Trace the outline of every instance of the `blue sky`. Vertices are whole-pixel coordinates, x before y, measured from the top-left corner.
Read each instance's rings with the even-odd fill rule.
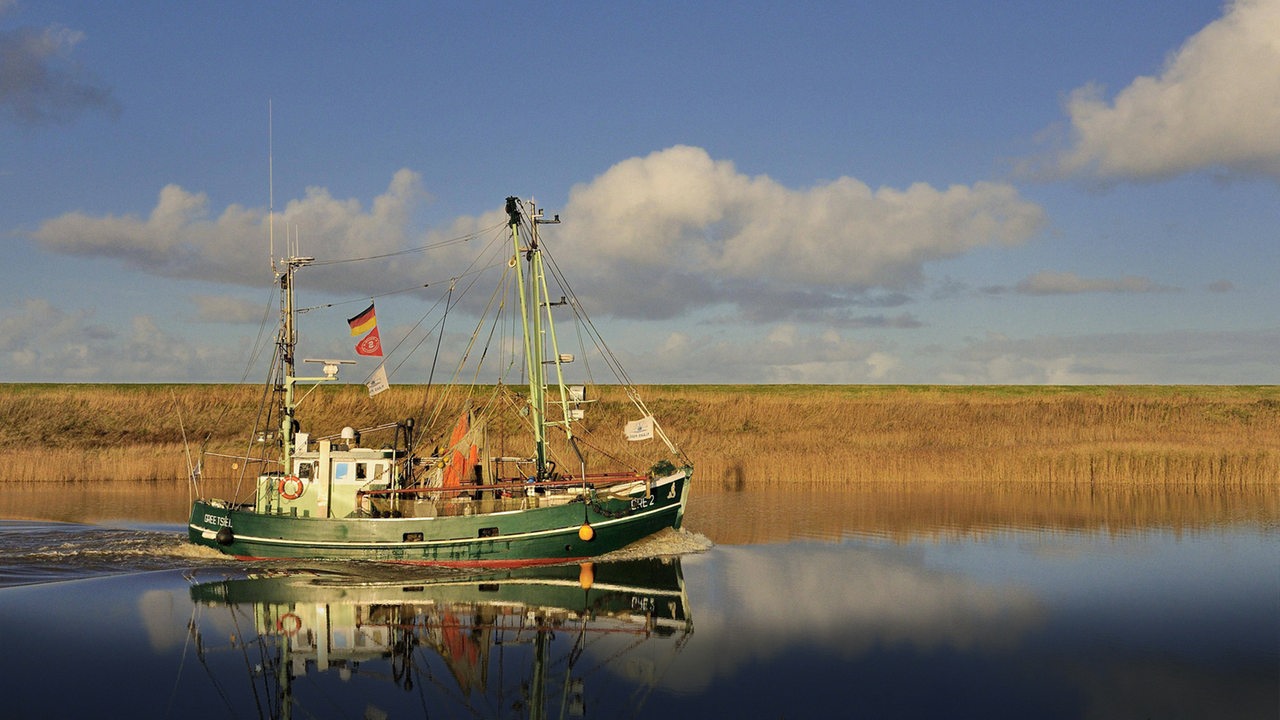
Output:
[[[640,382],[1001,383],[1279,383],[1280,379],[1280,250],[1280,0],[1146,2],[444,3],[79,2],[0,0],[0,382],[229,382],[263,374],[245,369],[272,289],[266,213],[273,193],[277,227],[294,227],[304,253],[324,259],[392,253],[495,223],[507,194],[531,197],[564,220],[545,237],[605,336]],[[344,320],[377,293],[446,279],[444,264],[415,259],[303,276],[303,288],[331,309],[308,316],[302,354],[353,358]],[[410,329],[434,298],[428,294],[378,301],[384,345]],[[421,382],[425,359],[399,365],[392,382]]]

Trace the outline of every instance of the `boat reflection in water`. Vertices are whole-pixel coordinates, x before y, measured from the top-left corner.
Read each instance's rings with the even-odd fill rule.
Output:
[[[679,559],[652,559],[527,568],[494,572],[408,577],[369,578],[380,568],[366,567],[360,576],[313,570],[270,571],[236,578],[196,582],[190,591],[199,611],[191,627],[196,652],[232,713],[245,714],[244,702],[256,703],[258,715],[276,718],[331,716],[380,718],[396,715],[401,706],[417,714],[554,717],[634,715],[692,631]],[[248,675],[248,688],[236,689],[234,679],[217,675],[233,667]],[[221,654],[244,655],[244,663],[228,663]],[[388,682],[408,692],[388,692]]]

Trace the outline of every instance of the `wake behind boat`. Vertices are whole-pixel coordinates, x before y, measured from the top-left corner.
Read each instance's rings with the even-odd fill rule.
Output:
[[[280,263],[281,322],[270,384],[275,401],[265,410],[273,417],[253,434],[276,451],[255,461],[265,463],[243,498],[204,498],[205,482],[198,470],[191,475],[199,498],[193,502],[189,523],[189,541],[242,558],[344,558],[471,566],[513,566],[578,560],[613,551],[664,529],[680,527],[689,491],[692,465],[670,440],[633,388],[625,392],[642,416],[625,427],[628,440],[659,440],[672,454],[647,466],[623,463],[610,453],[591,448],[580,431],[590,402],[586,386],[565,383],[572,355],[560,351],[553,314],[567,305],[583,322],[609,366],[620,371],[562,277],[553,296],[537,228],[546,221],[532,203],[507,198],[509,253],[504,253],[499,287],[515,291],[524,353],[522,394],[500,378],[496,385],[466,387],[462,411],[444,416],[438,407],[418,437],[420,423],[409,419],[380,427],[393,433],[392,441],[372,448],[361,445],[362,432],[348,426],[323,438],[304,431],[297,413],[301,390],[337,381],[342,360],[322,360],[323,375],[308,378],[295,373],[296,316],[294,276],[315,259],[292,253]],[[373,306],[349,321],[353,335],[365,334],[356,351],[382,355]],[[368,384],[372,396],[387,387],[385,372],[381,365]],[[501,325],[482,318],[472,339]],[[489,302],[491,308],[506,308],[506,302]],[[503,410],[515,410],[514,417],[500,417]],[[469,345],[458,370],[474,349]],[[468,371],[479,378],[479,365]]]

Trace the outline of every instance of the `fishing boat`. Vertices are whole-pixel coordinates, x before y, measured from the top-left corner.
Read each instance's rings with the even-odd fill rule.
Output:
[[[488,307],[517,307],[520,329],[510,344],[522,346],[523,362],[505,358],[502,372],[519,371],[515,384],[500,373],[490,385],[468,387],[461,410],[450,416],[434,410],[426,423],[412,418],[368,428],[330,428],[327,435],[304,430],[300,401],[321,386],[337,383],[340,369],[354,360],[316,359],[323,369],[318,375],[300,375],[294,363],[298,341],[295,275],[317,261],[293,249],[275,265],[280,294],[280,322],[269,384],[271,401],[260,415],[269,418],[251,431],[262,456],[237,458],[237,468],[258,467],[242,496],[204,497],[212,483],[203,474],[204,461],[193,463],[193,495],[188,534],[190,541],[242,559],[291,558],[354,559],[480,567],[510,567],[581,560],[616,550],[668,528],[679,530],[689,495],[693,464],[670,440],[587,320],[583,324],[640,419],[623,423],[615,433],[639,445],[666,447],[660,459],[628,460],[588,446],[581,430],[593,400],[585,385],[567,382],[574,355],[562,352],[555,333],[555,314],[568,311],[585,321],[584,311],[553,261],[547,262],[538,227],[552,223],[532,202],[507,198],[505,227],[500,227],[499,288],[508,288],[514,300],[488,302]],[[349,322],[353,335],[373,328],[356,347],[381,344],[372,305]],[[489,356],[473,346],[500,323],[481,319],[463,356]],[[382,364],[367,383],[371,397],[388,384]],[[379,429],[391,436],[385,443],[367,441]],[[515,411],[514,418],[496,419],[503,409]],[[477,378],[483,373],[478,365],[466,371]]]

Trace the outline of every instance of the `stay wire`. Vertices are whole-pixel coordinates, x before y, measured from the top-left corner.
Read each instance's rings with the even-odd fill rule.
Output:
[[[371,300],[396,295],[412,292],[415,292],[439,283],[439,280],[432,283],[426,283],[405,288],[369,295],[364,295],[357,298],[310,306],[297,309],[297,313],[302,314],[317,310],[334,308],[339,306],[362,302],[367,298]]]
[[[445,303],[445,309],[439,324],[439,331],[430,369],[428,375],[426,387],[424,390],[422,404],[419,411],[419,416],[424,415],[426,411],[430,389],[432,385],[443,341],[449,309],[452,301],[453,286],[451,283]],[[427,424],[429,428],[434,418]]]
[[[428,390],[434,383],[434,376],[444,337],[444,323],[450,309],[464,299],[475,287],[480,277],[493,268],[506,265],[505,256],[500,253],[500,244],[501,234],[495,232],[484,249],[463,272],[451,280],[443,315],[435,327],[439,327],[436,348],[427,384]],[[426,424],[426,428],[432,427],[442,412],[450,393],[447,393],[436,401],[436,406]],[[397,371],[430,336],[429,331],[396,367]],[[457,286],[457,282],[464,278],[469,279],[455,298],[453,294]],[[429,400],[428,394],[424,392],[420,414],[425,414]],[[456,381],[466,360],[465,356],[453,373]],[[488,259],[495,254],[504,261],[500,263],[497,259]],[[474,341],[477,330],[472,335],[472,343]]]
[[[490,240],[483,253],[462,271],[449,280],[449,285],[448,296],[452,296],[458,282],[463,278],[472,278],[462,289],[462,292],[458,294],[457,300],[452,300],[446,303],[444,312],[448,314],[449,306],[455,305],[463,299],[479,281],[480,275],[493,268],[498,265],[497,261],[490,260],[489,263],[481,264],[481,260],[487,255],[493,254],[494,241]],[[402,341],[397,343],[392,349],[392,355],[416,329],[420,327],[425,320],[431,315],[440,304],[439,300],[426,312],[406,335]],[[400,361],[392,371],[393,375],[408,360],[426,340],[430,336],[429,332],[422,340],[417,343],[404,359]]]
[[[457,244],[465,243],[491,232],[496,228],[504,227],[506,223],[497,224],[470,233],[445,240],[421,246],[388,253],[343,259],[311,262],[312,266],[324,266],[344,264],[390,258],[424,252]]]
[[[479,317],[476,326],[468,340],[466,348],[461,357],[446,388],[445,392],[438,401],[434,412],[429,421],[428,427],[432,427],[438,419],[454,390],[458,385],[458,380],[466,367],[480,332],[493,305],[495,297],[499,296],[504,283],[500,282],[497,289],[492,293],[484,310]],[[472,389],[476,385],[484,356],[487,352],[487,344],[482,353],[481,362],[477,364],[471,383]]]
[[[618,358],[609,347],[583,308],[567,279],[560,270],[553,256],[543,247],[543,253],[547,258],[553,275],[562,289],[571,300],[571,305],[575,314],[587,329],[602,357],[618,379],[632,404],[647,417],[652,419],[653,430],[673,454],[688,462],[687,456],[671,442],[646,405],[636,389],[633,381]]]
[[[593,343],[600,352],[602,357],[617,379],[626,386],[630,387],[633,382],[613,352],[604,341],[602,336],[582,307],[576,293],[558,266],[553,255],[544,246],[543,253],[547,260],[553,276],[570,301],[571,307],[582,326],[586,328]]]
[[[267,346],[266,337],[275,296],[274,282],[267,298],[260,321],[257,336],[251,346],[251,353],[245,364],[244,371],[239,380],[239,384],[244,384]],[[198,454],[200,458],[197,467],[203,468],[203,458],[207,452],[209,443],[212,439],[213,430],[205,434],[201,442]],[[219,414],[212,424],[212,427],[220,427],[225,416],[232,407],[232,403],[222,403]],[[268,372],[274,371],[274,356],[273,354],[272,369]],[[236,494],[238,495],[240,483],[237,483]],[[246,451],[246,459],[249,451]]]
[[[464,271],[449,279],[449,285],[445,298],[445,315],[451,306],[461,300],[478,281],[479,277],[496,265],[496,261],[482,264],[484,257],[492,253],[493,239],[491,239],[482,252]],[[413,326],[390,350],[387,354],[392,356],[412,336],[435,311],[440,306],[441,300],[437,300],[419,319]],[[430,336],[435,327],[440,327],[443,335],[443,316],[441,321],[432,327],[395,366],[390,369],[389,375],[393,376],[417,351]],[[465,278],[470,278],[470,282],[464,286],[457,299],[451,299],[459,281]],[[362,302],[362,298],[308,309],[314,309],[352,302]],[[397,292],[405,292],[427,287],[433,284],[438,285],[439,281]],[[428,379],[428,388],[432,380]],[[424,408],[426,402],[424,394]]]

